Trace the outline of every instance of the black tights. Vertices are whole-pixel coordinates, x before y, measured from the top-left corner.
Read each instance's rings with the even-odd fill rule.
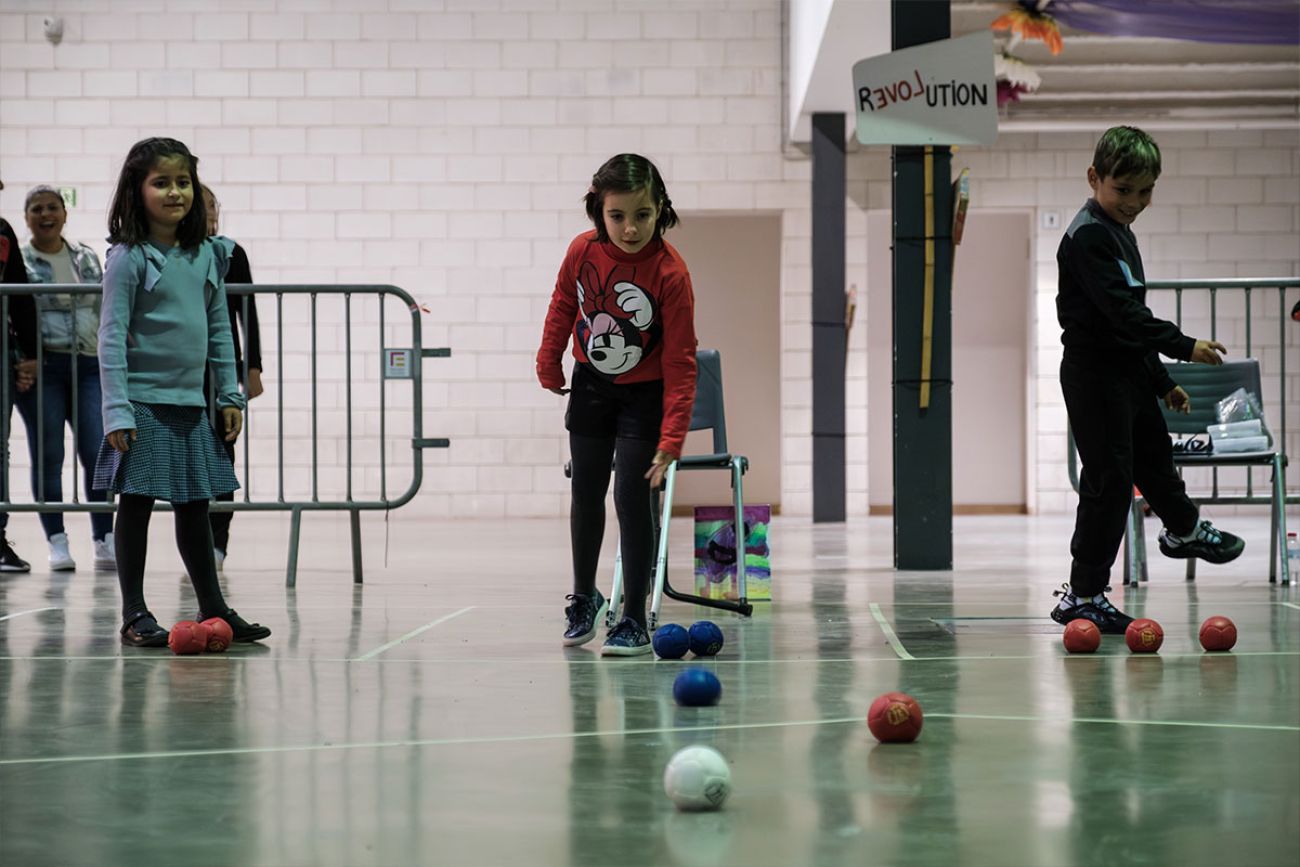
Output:
[[[654,552],[649,482],[644,476],[650,468],[656,449],[655,441],[620,437],[594,437],[570,433],[572,481],[571,534],[574,569],[574,594],[592,595],[596,588],[598,562],[605,526],[605,497],[608,490],[612,463],[615,477],[614,500],[620,530],[624,603],[623,616],[631,617],[644,627],[646,620],[645,603]]]
[[[114,541],[118,574],[123,602],[123,617],[127,620],[146,610],[143,588],[149,525],[155,498],[131,494],[121,494],[118,499]],[[222,615],[228,610],[217,579],[208,514],[208,500],[173,504],[176,543],[198,598],[200,612],[205,616]]]

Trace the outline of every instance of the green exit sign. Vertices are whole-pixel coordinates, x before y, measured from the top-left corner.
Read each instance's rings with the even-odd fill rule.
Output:
[[[67,208],[75,208],[77,201],[77,190],[73,187],[59,187],[58,191],[62,198]]]

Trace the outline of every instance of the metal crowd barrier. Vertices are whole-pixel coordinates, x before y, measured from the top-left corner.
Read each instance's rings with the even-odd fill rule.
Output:
[[[1269,357],[1260,359],[1265,421],[1284,455],[1296,454],[1300,449],[1288,436],[1287,404],[1288,384],[1296,392],[1296,384],[1288,381],[1288,333],[1300,333],[1300,325],[1290,319],[1289,311],[1296,298],[1287,296],[1300,287],[1300,278],[1262,278],[1258,279],[1205,279],[1149,282],[1147,303],[1158,315],[1172,320],[1192,337],[1218,339],[1222,337],[1219,312],[1221,296],[1240,297],[1243,317],[1243,333],[1226,339],[1231,358],[1253,357],[1258,352],[1270,352]],[[1231,505],[1269,505],[1272,501],[1265,484],[1265,493],[1255,493],[1252,467],[1230,469],[1245,469],[1244,493],[1226,493],[1221,490],[1219,467],[1191,470],[1193,474],[1210,473],[1209,490],[1189,486],[1189,495],[1198,502]],[[1202,328],[1183,328],[1186,312],[1185,295],[1205,300],[1207,317]],[[1276,326],[1277,345],[1256,340],[1255,312],[1263,307],[1267,327]],[[1068,451],[1068,470],[1072,488],[1077,492],[1079,486],[1077,456],[1071,436]],[[1300,504],[1300,489],[1286,491],[1286,504]],[[1164,293],[1172,293],[1172,311],[1165,311]],[[1276,361],[1270,356],[1276,350]],[[1275,305],[1271,312],[1266,305]]]
[[[242,323],[248,323],[249,297],[275,295],[275,358],[268,366],[277,385],[276,498],[254,501],[250,439],[257,411],[246,415],[240,438],[242,446],[242,472],[238,472],[243,500],[211,502],[211,511],[259,512],[288,511],[291,516],[286,585],[295,586],[302,514],[309,511],[349,511],[354,583],[363,581],[360,530],[360,512],[397,509],[413,499],[423,482],[423,449],[448,447],[447,438],[427,438],[423,435],[422,360],[427,358],[451,356],[448,348],[423,348],[421,340],[420,305],[400,287],[380,284],[311,285],[307,284],[228,284],[228,303],[241,305]],[[70,413],[73,448],[63,463],[72,465],[72,488],[64,501],[46,501],[41,468],[44,462],[44,399],[36,381],[37,457],[33,470],[38,485],[32,502],[15,502],[8,446],[12,424],[10,408],[15,396],[14,364],[15,338],[8,327],[11,297],[18,295],[67,294],[77,296],[102,294],[101,284],[0,284],[0,345],[0,445],[4,445],[2,467],[8,485],[0,504],[2,512],[114,512],[114,502],[84,502],[78,487],[78,461],[75,447],[78,429],[76,360],[72,363]],[[310,397],[311,491],[309,499],[285,497],[285,383],[284,302],[286,296],[308,296],[310,308]],[[354,498],[353,431],[354,330],[352,305],[354,297],[378,299],[379,389],[379,491],[376,499]],[[318,417],[318,298],[339,295],[343,301],[345,449],[345,490],[321,492]],[[386,381],[410,382],[411,426],[410,449],[411,477],[405,489],[395,497],[388,496],[388,405]],[[410,340],[388,345],[384,300],[391,295],[410,313]],[[246,325],[241,328],[243,381],[248,382],[249,334]],[[43,371],[45,355],[38,314],[36,368]],[[74,336],[78,309],[74,302],[72,314]],[[169,510],[171,505],[159,502],[157,509]]]
[[[1204,296],[1208,306],[1208,339],[1220,339],[1219,301],[1222,294],[1241,295],[1243,305],[1244,334],[1239,341],[1236,335],[1227,341],[1230,357],[1251,358],[1258,351],[1276,349],[1276,364],[1270,364],[1271,358],[1261,359],[1260,367],[1264,420],[1273,434],[1279,451],[1286,457],[1297,452],[1296,445],[1288,439],[1287,400],[1288,333],[1300,331],[1300,324],[1290,320],[1288,290],[1300,289],[1300,278],[1262,278],[1258,279],[1206,279],[1148,282],[1148,305],[1161,301],[1159,294],[1173,292],[1173,322],[1183,328],[1185,295]],[[1211,471],[1211,488],[1208,494],[1195,494],[1194,498],[1201,502],[1224,504],[1271,504],[1271,495],[1254,493],[1253,470],[1246,467],[1244,496],[1220,493],[1219,468],[1214,466]],[[1277,339],[1276,347],[1254,341],[1254,304],[1256,296],[1269,320],[1267,305],[1275,300]],[[1286,491],[1285,502],[1290,504],[1300,503],[1300,492]],[[1207,335],[1196,329],[1191,329],[1191,335],[1202,339]],[[1152,299],[1151,292],[1159,293]]]

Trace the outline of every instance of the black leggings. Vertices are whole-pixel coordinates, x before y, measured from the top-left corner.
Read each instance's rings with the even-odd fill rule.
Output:
[[[1145,370],[1096,369],[1065,359],[1060,366],[1061,385],[1075,442],[1082,462],[1075,529],[1071,544],[1071,589],[1078,597],[1091,597],[1104,591],[1124,534],[1135,483],[1165,525],[1173,534],[1187,534],[1197,525],[1198,507],[1187,497],[1184,483],[1173,464],[1171,442],[1152,382]]]
[[[570,433],[572,482],[571,529],[575,594],[590,595],[595,592],[599,557],[605,526],[605,500],[613,464],[615,477],[614,500],[620,530],[624,604],[623,614],[645,626],[645,597],[649,586],[654,544],[649,482],[644,476],[651,466],[656,450],[656,441],[623,437],[597,437]]]
[[[128,620],[147,609],[144,598],[143,587],[149,525],[155,498],[131,494],[121,494],[118,499],[114,541],[118,574],[123,602],[123,617]],[[200,612],[206,616],[222,615],[228,610],[217,579],[208,516],[208,500],[173,504],[176,543],[198,599]]]
[[[233,517],[233,512],[228,511],[220,512],[213,511],[208,514],[212,532],[214,548],[220,551],[224,554],[228,553],[230,527]],[[231,462],[235,467],[235,443],[225,441],[223,434],[219,439],[224,450]],[[219,501],[233,502],[236,494],[232,491],[227,493],[217,495],[215,499]]]

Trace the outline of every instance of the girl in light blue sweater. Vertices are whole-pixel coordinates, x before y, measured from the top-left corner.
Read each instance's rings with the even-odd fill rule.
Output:
[[[173,504],[178,549],[198,597],[199,620],[220,617],[228,622],[238,643],[268,638],[270,629],[243,620],[226,603],[217,579],[208,514],[209,499],[240,487],[205,412],[204,370],[212,364],[226,438],[232,441],[240,431],[245,400],[236,383],[224,281],[233,242],[220,236],[208,237],[196,159],[181,141],[152,137],[134,145],[124,163],[110,212],[109,240],[98,343],[104,437],[97,462],[94,485],[119,494],[115,532],[116,561],[123,600],[122,643],[133,646],[163,646],[169,637],[146,607],[143,590],[148,525],[155,500],[164,499]]]

